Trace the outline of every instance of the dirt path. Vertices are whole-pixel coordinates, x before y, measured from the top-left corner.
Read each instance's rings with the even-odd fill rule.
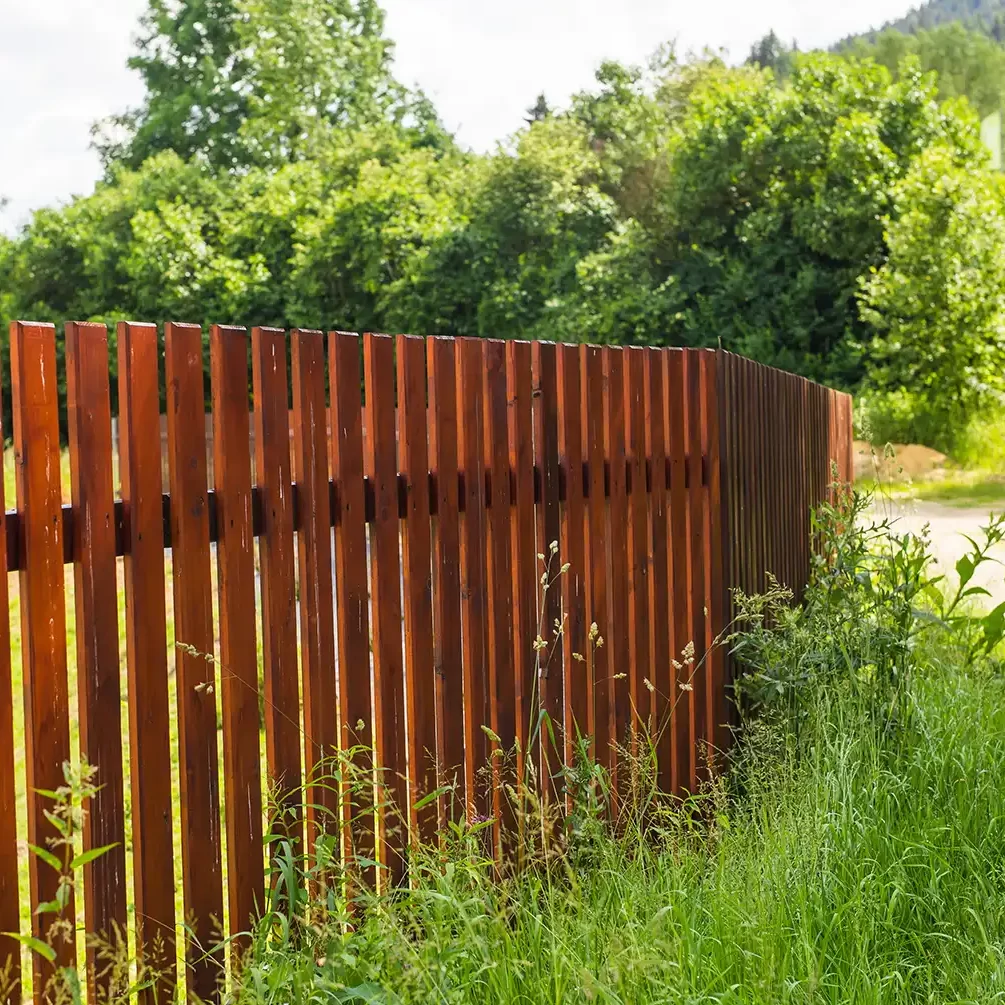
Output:
[[[962,508],[931,501],[879,499],[871,508],[870,515],[891,518],[898,533],[920,533],[927,523],[930,531],[931,547],[942,572],[955,584],[956,579],[955,562],[971,547],[964,534],[981,541],[981,527],[989,521],[990,512],[981,508]],[[992,598],[982,598],[984,604],[989,608],[1005,601],[1005,543],[995,548],[992,554],[998,562],[984,564],[975,574],[974,583],[989,590]]]

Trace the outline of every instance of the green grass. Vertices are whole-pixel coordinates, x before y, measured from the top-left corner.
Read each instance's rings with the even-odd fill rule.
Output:
[[[1005,477],[999,475],[970,478],[964,478],[918,483],[915,488],[914,496],[922,500],[939,502],[960,507],[1000,507],[1005,501]]]
[[[949,673],[914,687],[912,728],[894,740],[878,739],[873,725],[839,701],[820,711],[812,742],[796,757],[763,750],[762,770],[747,777],[747,792],[732,806],[712,798],[713,824],[690,833],[681,820],[624,838],[600,837],[565,868],[498,884],[489,868],[455,859],[445,872],[430,870],[413,893],[396,904],[383,903],[354,933],[323,939],[300,952],[264,953],[246,976],[245,1000],[277,1002],[335,1001],[492,1003],[821,1002],[992,1002],[1005,994],[1005,684]]]

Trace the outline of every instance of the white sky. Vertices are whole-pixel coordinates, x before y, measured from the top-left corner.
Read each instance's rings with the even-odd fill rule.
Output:
[[[850,33],[868,29],[906,12],[911,0],[689,0],[389,0],[384,0],[388,33],[397,43],[397,77],[407,84],[419,84],[434,100],[446,123],[464,144],[484,151],[521,125],[523,112],[543,90],[552,104],[561,106],[571,93],[591,85],[594,70],[605,57],[639,64],[662,42],[676,38],[680,50],[725,47],[734,59],[743,59],[752,43],[771,27],[784,39],[796,38],[802,48],[826,45]],[[89,191],[98,175],[98,159],[89,147],[91,122],[140,101],[142,87],[125,66],[137,20],[146,0],[0,0],[0,195],[10,202],[0,213],[0,230],[10,232],[26,221],[29,211]]]

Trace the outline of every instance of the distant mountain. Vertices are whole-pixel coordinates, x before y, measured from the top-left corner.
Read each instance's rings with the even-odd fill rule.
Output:
[[[888,23],[883,27],[910,34],[955,22],[960,23],[971,29],[981,31],[996,38],[1000,42],[1005,41],[1005,0],[930,0],[919,7],[912,10],[902,18]],[[876,32],[870,32],[866,37],[874,36]]]

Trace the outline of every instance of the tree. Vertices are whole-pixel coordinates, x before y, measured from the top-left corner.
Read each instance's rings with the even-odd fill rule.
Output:
[[[983,159],[976,120],[964,107],[940,107],[935,101],[935,83],[915,66],[905,66],[898,82],[882,67],[817,54],[799,57],[787,87],[777,88],[763,71],[721,69],[708,72],[695,92],[673,143],[668,183],[661,194],[663,225],[651,231],[653,254],[675,286],[676,322],[664,339],[715,343],[814,377],[853,387],[864,373],[854,344],[864,334],[856,303],[858,276],[885,259],[883,217],[890,213],[893,189],[925,148],[938,144],[951,149],[961,167]]]
[[[391,72],[392,44],[383,34],[384,15],[376,0],[192,0],[181,5],[169,0],[151,0],[142,19],[137,51],[128,64],[142,76],[147,92],[143,105],[98,126],[95,139],[107,167],[120,162],[135,169],[154,154],[170,148],[186,160],[198,154],[217,168],[229,169],[306,158],[329,140],[333,131],[391,122],[413,131],[416,142],[441,146],[450,144],[428,100],[397,83]]]
[[[960,165],[954,151],[936,146],[924,151],[895,189],[885,224],[889,253],[884,263],[863,277],[860,286],[861,315],[875,334],[865,343],[870,366],[869,385],[882,390],[909,388],[930,429],[938,430],[945,447],[986,404],[999,402],[1005,387],[1005,204],[1005,183],[999,173]]]
[[[943,99],[966,96],[982,116],[1000,108],[1005,90],[1005,48],[982,32],[968,29],[958,22],[908,35],[888,28],[870,40],[856,39],[841,51],[856,60],[871,59],[886,67],[895,74],[913,56],[923,71],[933,71],[938,74],[938,96]]]
[[[790,48],[784,45],[772,29],[753,45],[746,60],[746,65],[758,67],[764,69],[770,69],[778,80],[783,80],[787,79],[792,69],[793,61],[797,48],[795,41]]]
[[[526,116],[524,120],[526,124],[530,125],[535,122],[542,121],[551,115],[552,111],[547,101],[545,94],[542,92],[538,96],[534,104],[526,110]]]

